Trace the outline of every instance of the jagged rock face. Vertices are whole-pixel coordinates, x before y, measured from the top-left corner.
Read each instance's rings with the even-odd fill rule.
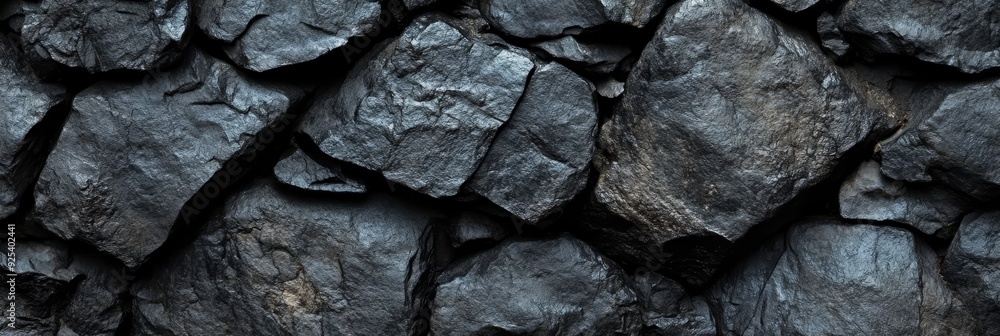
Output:
[[[135,284],[137,334],[208,335],[404,335],[413,333],[418,308],[424,304],[429,277],[430,225],[436,214],[432,211],[384,194],[377,194],[348,201],[303,196],[274,189],[273,182],[259,181],[228,200],[223,215],[207,224],[205,233],[149,277]]]
[[[257,82],[236,71],[233,67],[194,50],[176,71],[145,81],[107,81],[97,83],[77,95],[61,135],[44,168],[35,191],[36,205],[34,220],[61,238],[83,241],[122,260],[129,266],[136,266],[163,242],[181,213],[183,205],[233,156],[251,141],[251,137],[273,122],[277,122],[303,94],[296,88],[277,84]],[[230,165],[225,168],[228,177],[251,168]],[[230,182],[218,181],[216,186],[223,187]]]
[[[593,85],[563,66],[553,62],[536,68],[519,104],[504,127],[498,134],[488,152],[469,182],[469,189],[507,210],[521,220],[536,222],[562,208],[585,187],[592,155],[597,126],[597,113]]]
[[[432,304],[431,335],[481,335],[485,334],[536,335],[542,334],[575,335],[612,335],[618,333],[635,336],[641,326],[640,306],[634,290],[630,287],[629,278],[620,268],[579,240],[568,237],[535,241],[511,240],[462,262],[453,265],[439,277],[436,295]]]
[[[719,313],[721,330],[726,335],[858,334],[911,335],[966,335],[974,333],[964,321],[968,316],[960,302],[944,289],[944,283],[938,274],[936,257],[930,247],[905,230],[867,225],[848,225],[827,219],[815,219],[793,226],[785,235],[776,237],[765,244],[720,281],[706,294]]]
[[[919,86],[904,98],[911,108],[912,116],[906,128],[881,144],[882,170],[887,176],[898,180],[919,182],[938,181],[982,200],[989,200],[1000,195],[1000,146],[995,145],[995,139],[1000,139],[1000,119],[996,116],[1000,103],[1000,81],[989,80],[962,85],[951,85],[947,84]]]
[[[16,265],[12,270],[4,264],[4,273],[16,274],[15,298],[17,319],[14,328],[10,328],[6,320],[0,326],[0,335],[98,335],[113,336],[124,318],[124,304],[121,295],[127,291],[127,276],[112,268],[104,259],[78,249],[72,249],[58,241],[28,241],[18,240],[16,247]]]
[[[319,191],[337,193],[365,193],[368,188],[360,181],[346,176],[338,166],[320,163],[306,154],[303,150],[296,148],[279,161],[274,168],[274,173],[277,179],[281,183],[304,190]]]
[[[902,2],[867,0],[849,0],[843,6],[837,19],[840,30],[855,37],[851,42],[873,54],[886,53],[912,56],[924,61],[950,66],[967,73],[975,73],[1000,66],[1000,14],[1000,2],[994,0],[974,1],[951,1],[921,0]]]
[[[931,183],[907,183],[893,180],[883,175],[877,162],[869,161],[862,164],[858,170],[841,185],[839,197],[840,215],[845,218],[875,221],[892,221],[908,225],[928,235],[934,235],[944,238],[954,233],[954,228],[962,214],[972,208],[975,203],[966,196],[942,186]]]
[[[952,242],[943,263],[941,272],[948,284],[965,303],[972,314],[979,322],[979,334],[990,335],[1000,334],[1000,327],[994,321],[1000,320],[1000,244],[997,239],[1000,235],[1000,212],[992,210],[970,214],[963,220],[956,236]]]
[[[485,155],[498,129],[507,121],[523,91],[529,74],[534,67],[530,60],[515,48],[469,37],[441,16],[429,16],[418,19],[397,39],[380,46],[354,68],[340,87],[331,89],[320,97],[308,113],[302,129],[330,156],[380,172],[389,180],[434,197],[455,195],[473,173]]]
[[[35,178],[25,175],[18,170],[31,162],[24,161],[38,158],[19,157],[18,152],[26,143],[28,132],[39,123],[49,110],[64,99],[65,89],[59,85],[44,83],[32,73],[25,60],[12,45],[0,39],[0,82],[14,90],[0,90],[0,128],[3,132],[0,136],[0,218],[7,218],[17,210],[20,197],[26,191],[28,180]]]
[[[682,239],[713,255],[691,255],[692,251],[680,251],[662,261],[693,283],[699,283],[715,270],[713,258],[725,253],[727,243],[740,239],[751,227],[774,216],[777,210],[804,190],[824,179],[850,150],[888,130],[891,125],[887,115],[869,94],[870,90],[833,65],[805,35],[792,30],[737,0],[690,1],[680,2],[667,12],[665,21],[631,73],[623,98],[610,122],[603,126],[600,142],[606,153],[598,165],[601,173],[594,196],[596,207],[631,222],[628,229],[613,228],[602,220],[595,224],[603,239],[598,244],[615,254],[637,259],[638,264],[667,253],[658,250]]]
[[[483,0],[480,5],[483,16],[493,26],[505,34],[521,38],[533,38],[558,36],[574,30],[591,28],[610,23],[623,24],[641,29],[663,10],[666,1],[655,0],[633,1],[584,1],[574,0],[560,1],[556,0],[536,1],[500,0]]]
[[[225,51],[239,66],[256,71],[263,71],[312,60],[348,43],[350,38],[378,31],[388,25],[390,18],[383,14],[378,0],[346,0],[326,1],[304,0],[193,0],[197,14],[197,25],[210,37],[226,43]]]
[[[83,68],[91,72],[100,72],[119,69],[134,70],[151,70],[168,61],[178,53],[185,37],[189,11],[188,1],[174,0],[130,1],[58,0],[24,0],[24,19],[22,35],[25,48],[32,60],[40,62],[53,62],[75,68]]]

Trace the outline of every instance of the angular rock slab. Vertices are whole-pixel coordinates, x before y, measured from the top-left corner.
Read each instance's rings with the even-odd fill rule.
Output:
[[[984,335],[993,335],[1000,334],[1000,327],[996,323],[1000,318],[1000,238],[1000,211],[991,210],[969,214],[962,222],[944,260],[941,272],[948,284],[963,301],[972,313],[980,321],[978,333]]]
[[[390,18],[387,14],[380,18],[381,8],[378,0],[338,0],[332,1],[298,0],[194,0],[198,26],[210,37],[228,43],[224,51],[240,66],[257,72],[312,60],[348,43],[350,38],[371,33],[387,26]]]
[[[580,41],[576,36],[567,36],[556,39],[536,43],[534,46],[541,49],[551,56],[568,62],[585,66],[585,71],[603,74],[609,74],[613,72],[624,58],[632,53],[631,47],[624,45],[619,45],[604,43],[593,43]]]
[[[663,271],[696,285],[712,274],[721,256],[752,227],[774,216],[777,210],[805,189],[825,179],[848,151],[890,129],[890,122],[881,105],[888,97],[869,98],[870,90],[833,65],[806,35],[793,31],[738,0],[686,0],[670,8],[663,24],[642,55],[628,81],[625,92],[613,118],[603,127],[600,139],[605,155],[597,162],[601,175],[593,198],[596,208],[626,221],[622,227],[614,227],[604,220],[591,222],[603,251],[636,264],[665,263]]]
[[[16,281],[16,315],[15,328],[9,328],[7,319],[0,326],[0,335],[97,335],[114,336],[124,317],[127,302],[120,299],[127,290],[128,275],[121,273],[103,259],[85,251],[75,250],[58,241],[25,241],[18,238],[16,249],[16,265],[13,271],[3,266],[4,274],[14,273]],[[9,308],[4,300],[5,310]]]
[[[468,188],[505,209],[521,220],[536,222],[560,210],[585,187],[593,154],[597,124],[597,108],[594,96],[594,86],[567,68],[557,63],[550,63],[538,67],[532,76],[521,101],[504,127],[497,135],[489,151],[468,183]]]
[[[989,80],[967,84],[947,84],[917,86],[905,99],[910,106],[911,118],[906,128],[881,144],[882,170],[887,176],[898,180],[918,182],[938,181],[981,200],[989,200],[1000,196],[1000,147],[996,144],[1000,136],[1000,120],[997,116],[1000,109],[1000,80]]]
[[[34,75],[24,58],[18,52],[15,46],[10,45],[4,40],[0,40],[0,80],[5,86],[0,89],[0,138],[0,218],[7,218],[17,210],[20,197],[26,190],[28,180],[35,178],[19,174],[19,169],[28,162],[18,162],[18,152],[25,144],[29,130],[39,123],[48,111],[64,99],[65,89],[60,85],[44,83]]]
[[[912,56],[924,61],[950,66],[967,73],[975,73],[1000,66],[1000,10],[1000,1],[994,0],[972,1],[957,1],[919,0],[902,2],[870,0],[848,0],[837,17],[837,24],[841,31],[855,37],[851,43],[872,53],[898,54]]]
[[[300,149],[295,148],[292,152],[278,162],[274,168],[274,173],[279,182],[304,190],[321,191],[335,193],[364,193],[368,190],[363,183],[345,175],[339,167],[321,164]]]
[[[419,206],[380,194],[348,201],[317,198],[284,192],[274,188],[273,183],[258,182],[227,201],[225,213],[208,224],[207,232],[135,287],[136,329],[139,334],[208,335],[406,335],[412,333],[417,308],[423,304],[419,293],[432,279],[423,277],[429,266],[428,228],[436,214]]]
[[[875,221],[893,221],[911,226],[926,234],[945,238],[954,233],[953,227],[964,213],[976,204],[966,196],[942,186],[931,183],[907,183],[893,180],[883,175],[877,162],[867,161],[841,186],[839,195],[840,215],[845,218]]]
[[[49,61],[75,68],[83,68],[91,72],[101,72],[120,69],[133,70],[152,70],[175,57],[183,47],[183,41],[187,25],[189,10],[188,1],[166,0],[135,1],[24,0],[25,17],[22,32],[25,49],[33,61]]]
[[[495,28],[506,34],[522,38],[555,37],[575,30],[591,28],[608,23],[615,23],[640,28],[645,27],[657,14],[661,13],[667,2],[658,0],[642,1],[625,1],[619,0],[599,1],[577,0],[551,0],[531,1],[507,0],[486,0],[481,2],[480,8],[484,17]]]
[[[59,140],[42,171],[35,193],[36,201],[35,221],[62,238],[81,240],[124,261],[130,267],[137,265],[163,243],[186,202],[232,157],[251,141],[252,136],[280,118],[304,94],[296,88],[255,82],[227,64],[195,51],[175,71],[142,83],[111,81],[100,82],[78,94]],[[226,171],[246,170],[250,168],[234,167]]]
[[[509,241],[450,267],[438,279],[439,285],[432,305],[431,335],[481,335],[488,334],[521,335],[613,335],[617,332],[627,335],[636,335],[641,325],[641,311],[635,292],[631,289],[629,277],[615,264],[579,240],[564,236],[556,239],[535,241]]]
[[[431,15],[419,18],[397,39],[377,47],[351,70],[345,83],[320,95],[303,122],[302,130],[314,140],[324,152],[336,159],[350,162],[381,173],[389,180],[434,197],[454,196],[473,173],[485,155],[498,129],[507,121],[523,91],[528,76],[534,65],[514,47],[495,44],[497,40],[470,39],[471,32],[463,32],[442,16]]]
[[[728,335],[801,335],[810,334],[931,335],[970,335],[969,317],[959,301],[951,295],[937,271],[937,258],[931,248],[903,229],[865,225],[846,225],[833,220],[817,219],[794,225],[786,234],[778,236],[766,243],[710,289],[706,295],[717,311],[722,332]]]

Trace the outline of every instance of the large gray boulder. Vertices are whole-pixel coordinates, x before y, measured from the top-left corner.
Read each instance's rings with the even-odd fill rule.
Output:
[[[1000,146],[995,145],[1000,136],[1000,119],[996,116],[1000,108],[1000,80],[987,80],[971,83],[918,85],[909,92],[900,94],[900,99],[908,104],[911,115],[907,126],[890,139],[880,144],[882,171],[888,176],[897,180],[917,182],[937,181],[981,200],[989,200],[1000,196]]]
[[[384,194],[360,196],[352,200],[315,198],[276,189],[272,181],[261,180],[229,199],[222,214],[208,223],[204,234],[135,286],[135,330],[140,335],[408,335],[418,332],[417,310],[424,305],[432,278],[428,276],[433,236],[429,228],[436,214],[415,204],[402,201]]]
[[[174,58],[182,48],[187,26],[189,10],[188,1],[166,0],[132,1],[56,0],[24,0],[24,19],[22,35],[26,51],[33,61],[52,62],[75,68],[83,68],[91,72],[100,72],[119,69],[136,70],[152,70]]]
[[[960,302],[946,288],[937,268],[937,257],[931,248],[907,231],[896,228],[867,225],[846,225],[830,219],[814,219],[796,225],[766,243],[711,288],[706,295],[717,310],[722,333],[728,335],[825,335],[858,334],[881,335],[972,335],[975,331],[969,323],[970,317]]]
[[[875,139],[893,127],[887,112],[888,99],[827,60],[809,36],[777,22],[739,0],[687,0],[671,7],[653,41],[647,46],[629,78],[626,91],[611,120],[603,126],[599,142],[604,154],[597,161],[600,175],[593,198],[595,210],[610,216],[590,221],[601,250],[635,264],[663,264],[661,271],[697,285],[710,276],[731,244],[745,235],[752,227],[773,217],[779,209],[805,190],[825,179],[851,150]]]
[[[27,191],[29,181],[35,178],[22,173],[32,159],[17,154],[26,143],[28,132],[39,123],[48,111],[64,99],[65,89],[60,85],[44,83],[33,74],[25,59],[18,52],[15,46],[10,45],[8,41],[0,39],[0,80],[5,86],[0,89],[0,138],[0,219],[9,217],[18,209],[20,196]]]
[[[256,71],[263,71],[312,60],[348,43],[351,38],[373,33],[387,27],[392,18],[386,13],[382,13],[379,0],[342,0],[326,1],[302,0],[193,0],[197,24],[209,37],[227,43],[224,50],[239,66]]]
[[[497,131],[509,118],[522,94],[529,74],[535,66],[524,51],[503,44],[498,39],[475,35],[442,16],[431,15],[416,19],[398,38],[378,46],[352,69],[344,83],[321,93],[303,121],[302,130],[318,144],[322,151],[337,159],[350,162],[381,173],[389,180],[434,197],[455,196],[484,158]]]
[[[272,122],[278,122],[303,93],[290,86],[258,83],[225,63],[194,50],[174,71],[147,81],[102,81],[78,93],[61,135],[44,168],[35,191],[36,205],[34,220],[61,238],[82,241],[124,261],[128,266],[136,266],[163,243],[186,203],[219,171],[225,170],[226,175],[214,180],[214,190],[206,190],[207,198],[215,197],[237,174],[250,168],[223,164],[251,142],[254,136]]]
[[[840,215],[845,218],[873,221],[892,221],[908,225],[926,234],[946,238],[953,234],[955,225],[963,214],[974,206],[975,202],[966,196],[942,186],[931,183],[909,183],[893,180],[883,175],[877,162],[867,161],[861,165],[857,171],[846,180],[840,189],[839,198]]]
[[[951,0],[920,0],[908,1],[848,0],[843,6],[837,18],[837,25],[841,31],[852,38],[851,42],[871,54],[896,54],[912,56],[924,61],[950,66],[967,73],[975,73],[1000,66],[1000,14],[1000,1],[994,0],[969,1]]]
[[[105,258],[97,256],[91,252],[72,248],[59,241],[25,241],[18,235],[15,249],[13,270],[5,262],[2,268],[7,279],[15,279],[15,293],[14,300],[16,315],[14,328],[10,328],[6,319],[0,325],[0,335],[10,336],[19,335],[31,336],[44,335],[115,336],[123,320],[128,302],[123,300],[131,275],[121,270],[112,268]],[[8,295],[9,283],[4,283],[4,297]],[[4,300],[4,310],[8,310],[10,301]]]
[[[510,118],[494,139],[493,144],[468,183],[468,188],[503,208],[522,221],[536,222],[560,210],[586,186],[597,129],[597,108],[594,96],[594,87],[589,82],[558,63],[550,63],[538,67],[532,76],[521,100]]]
[[[555,37],[575,30],[591,28],[611,23],[621,24],[637,28],[644,28],[657,14],[661,13],[667,2],[662,0],[634,1],[613,0],[605,1],[573,0],[550,0],[530,1],[508,0],[483,0],[480,5],[483,16],[495,28],[505,34],[521,38]]]
[[[616,335],[636,335],[641,327],[641,307],[627,275],[615,264],[579,240],[564,236],[547,240],[509,240],[487,251],[451,266],[438,279],[438,287],[432,304],[431,323],[431,335]]]
[[[956,235],[949,248],[943,264],[941,272],[948,284],[964,302],[979,322],[979,335],[1000,335],[1000,326],[995,323],[1000,320],[1000,238],[1000,211],[991,210],[978,212],[968,215],[962,222]]]

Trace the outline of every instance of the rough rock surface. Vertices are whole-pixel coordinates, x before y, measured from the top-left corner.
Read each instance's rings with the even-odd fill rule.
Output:
[[[978,318],[981,335],[993,335],[1000,334],[1000,326],[994,322],[1000,320],[1000,239],[1000,211],[992,210],[970,214],[963,220],[956,236],[950,246],[942,267],[942,274],[950,287],[954,289],[958,297],[962,299],[972,314]]]
[[[575,64],[580,64],[584,66],[586,70],[597,73],[606,74],[613,72],[624,58],[632,53],[631,48],[625,45],[619,45],[600,43],[583,42],[574,36],[565,36],[560,38],[552,40],[536,43],[535,47],[540,48],[553,57]]]
[[[686,0],[670,8],[663,24],[630,75],[622,100],[610,122],[602,127],[601,146],[606,153],[598,163],[601,174],[594,196],[596,207],[630,222],[625,229],[598,220],[591,224],[602,238],[594,243],[639,265],[672,253],[665,272],[676,273],[692,283],[700,283],[714,271],[719,256],[725,254],[727,244],[741,238],[751,227],[768,219],[803,190],[825,179],[847,152],[892,127],[880,100],[868,96],[871,90],[834,66],[806,35],[793,31],[738,0]],[[677,247],[677,253],[660,251],[660,247],[680,246],[681,240],[698,248]]]
[[[662,11],[667,1],[654,0],[642,1],[624,1],[620,0],[600,1],[574,0],[550,0],[525,2],[517,0],[483,0],[480,6],[484,18],[500,31],[509,35],[522,38],[555,37],[574,30],[591,28],[610,23],[622,24],[641,29]]]
[[[27,63],[15,47],[0,39],[0,82],[14,90],[6,89],[0,90],[0,152],[0,219],[8,217],[17,210],[21,196],[26,190],[28,180],[34,178],[18,174],[18,158],[18,152],[24,145],[29,131],[42,120],[47,111],[64,99],[65,89],[59,85],[44,83],[32,73]]]
[[[418,309],[423,303],[417,285],[426,286],[429,244],[426,233],[435,213],[380,193],[350,201],[305,197],[277,190],[267,181],[259,181],[228,200],[222,217],[209,222],[205,233],[147,279],[136,284],[136,328],[139,335],[169,334],[176,335],[410,335]]]
[[[301,189],[339,193],[364,193],[368,189],[362,182],[345,175],[340,167],[327,164],[322,164],[308,155],[301,149],[295,148],[292,152],[280,160],[274,168],[274,173],[279,182]]]
[[[23,42],[30,58],[35,61],[44,62],[49,61],[75,68],[84,68],[91,72],[100,72],[119,69],[136,70],[152,70],[174,58],[181,48],[185,37],[189,11],[188,1],[166,0],[134,1],[27,0],[23,0],[25,16],[22,31]]]
[[[519,104],[502,130],[497,135],[485,157],[468,183],[469,189],[507,210],[521,220],[536,222],[560,209],[585,187],[592,158],[597,127],[597,108],[594,96],[594,86],[565,67],[555,62],[538,67],[532,76]]]
[[[849,0],[843,6],[837,20],[840,30],[855,37],[851,43],[875,54],[883,53],[907,55],[929,62],[950,66],[967,73],[974,73],[1000,66],[1000,10],[1000,0],[966,1],[917,0],[904,2],[868,0]]]
[[[960,303],[946,290],[937,269],[937,257],[930,248],[907,231],[895,228],[866,225],[845,225],[834,220],[816,219],[793,226],[786,234],[774,238],[723,278],[706,294],[719,313],[722,332],[728,335],[794,335],[817,334],[924,335],[970,335],[973,331],[962,321],[969,316]]]
[[[35,221],[62,238],[83,241],[122,260],[130,267],[140,263],[165,240],[183,206],[236,153],[251,141],[251,137],[282,116],[302,95],[298,89],[269,83],[258,83],[218,60],[195,51],[187,56],[177,71],[146,81],[102,81],[78,94],[57,145],[49,157],[35,191],[36,202]],[[232,173],[249,167],[225,168]]]
[[[257,71],[263,71],[311,60],[348,43],[350,38],[367,34],[379,30],[388,24],[389,16],[383,14],[378,0],[341,0],[331,1],[295,0],[194,0],[197,14],[196,23],[208,36],[227,43],[225,51],[236,63],[245,68]]]
[[[485,334],[524,335],[613,335],[617,333],[632,335],[637,334],[642,316],[636,295],[629,285],[630,279],[619,267],[581,241],[566,236],[554,239],[531,241],[509,240],[494,248],[451,266],[438,279],[439,284],[432,306],[431,335],[481,335]]]
[[[330,156],[380,172],[389,180],[434,197],[455,195],[473,173],[486,153],[498,129],[507,121],[523,91],[528,76],[534,67],[530,59],[508,46],[498,45],[476,38],[470,38],[441,15],[432,15],[417,19],[399,38],[378,47],[349,73],[345,83],[322,94],[308,113],[301,128]]]
[[[938,181],[982,200],[988,200],[1000,196],[1000,148],[994,139],[1000,139],[1000,119],[996,116],[1000,103],[1000,80],[988,80],[966,84],[919,85],[902,98],[910,106],[911,118],[906,128],[881,144],[882,170],[887,176],[898,180],[920,182]]]
[[[4,274],[16,273],[15,299],[17,320],[14,328],[9,328],[7,319],[0,326],[0,335],[114,335],[124,317],[122,294],[126,292],[127,280],[123,274],[109,266],[105,260],[84,251],[72,249],[59,241],[30,241],[18,240],[16,247],[16,265],[13,269],[3,266]]]
[[[840,215],[845,218],[875,221],[893,221],[909,225],[929,235],[935,235],[944,238],[954,233],[953,227],[964,213],[969,210],[975,203],[966,196],[942,186],[931,183],[906,183],[890,179],[882,174],[878,163],[871,160],[862,164],[858,170],[842,184],[839,195]]]

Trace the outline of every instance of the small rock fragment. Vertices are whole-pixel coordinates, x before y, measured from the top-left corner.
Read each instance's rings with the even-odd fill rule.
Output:
[[[279,182],[288,185],[305,190],[323,191],[337,193],[365,193],[367,189],[365,185],[360,181],[350,178],[343,173],[340,167],[327,164],[322,164],[310,157],[302,149],[294,148],[292,152],[278,162],[274,168],[274,173]]]
[[[617,45],[602,43],[591,43],[579,41],[577,37],[573,36],[565,36],[557,39],[536,43],[534,46],[541,49],[553,57],[573,63],[583,65],[587,71],[602,74],[608,74],[614,71],[619,63],[627,56],[632,53],[631,47],[623,45]]]

